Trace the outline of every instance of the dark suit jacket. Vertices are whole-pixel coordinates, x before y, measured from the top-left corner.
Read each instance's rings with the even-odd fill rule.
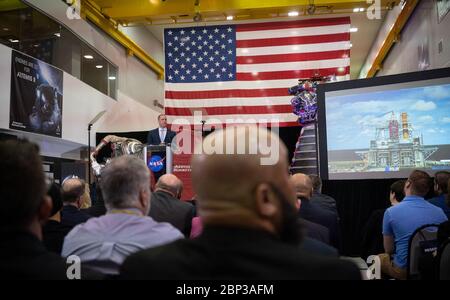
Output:
[[[265,231],[232,227],[206,227],[202,235],[195,239],[190,239],[179,240],[166,245],[141,251],[130,256],[126,259],[121,269],[121,276],[125,279],[169,279],[173,280],[218,279],[254,279],[259,280],[272,279],[360,279],[359,269],[352,263],[340,260],[311,255],[295,246],[284,243],[271,234]]]
[[[47,250],[48,250],[61,256],[62,248],[65,236],[74,228],[71,226],[64,225],[59,222],[52,220],[48,220],[42,228],[43,239],[43,243]]]
[[[156,222],[168,222],[183,233],[185,237],[189,237],[190,235],[192,223],[192,219],[194,216],[194,208],[192,204],[183,201],[173,197],[169,194],[163,191],[157,191],[152,194],[149,216],[153,218]]]
[[[338,218],[337,214],[334,213],[329,210],[324,208],[310,200],[306,199],[301,199],[301,206],[299,212],[300,217],[309,221],[325,226],[329,230],[330,236],[330,244],[339,250],[341,249],[340,244],[340,231]]]
[[[68,226],[72,226],[73,227],[79,224],[86,222],[91,216],[84,212],[71,205],[64,205],[62,210],[61,211],[61,224]]]
[[[302,218],[299,218],[299,223],[300,221],[301,226],[305,232],[305,236],[317,240],[321,242],[329,245],[330,243],[330,236],[328,228],[324,226],[307,220]]]
[[[336,201],[335,199],[330,196],[323,194],[314,192],[311,198],[311,201],[325,208],[330,210],[335,213],[338,214],[337,210]]]
[[[35,236],[30,233],[24,232],[10,232],[2,235],[0,242],[0,277],[5,277],[9,279],[43,279],[62,280],[67,279],[66,272],[66,265],[64,260],[57,254],[47,251],[44,246]]]
[[[155,128],[157,129],[150,130],[148,133],[147,140],[147,144],[150,145],[157,145],[161,144],[161,140],[159,134],[159,128]],[[172,143],[173,138],[177,135],[176,134],[174,131],[169,130],[169,128],[167,128],[166,137],[165,135],[164,143]]]

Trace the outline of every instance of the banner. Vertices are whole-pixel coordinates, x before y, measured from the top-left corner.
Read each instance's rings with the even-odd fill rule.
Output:
[[[61,137],[62,133],[62,114],[63,92],[63,72],[56,68],[43,62],[13,50],[12,55],[12,64],[10,108],[10,128],[18,130],[42,134],[57,137]]]

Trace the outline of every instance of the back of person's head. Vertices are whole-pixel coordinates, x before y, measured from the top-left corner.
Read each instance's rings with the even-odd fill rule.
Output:
[[[85,189],[85,184],[84,180],[77,178],[71,178],[66,180],[65,180],[62,185],[62,194],[63,202],[66,204],[75,204],[79,209],[81,206],[81,197],[83,196]]]
[[[405,184],[405,194],[406,196],[410,195],[414,195],[418,196],[423,197],[428,193],[432,185],[431,176],[430,178],[429,174],[423,171],[419,170],[414,170],[410,175]]]
[[[446,171],[439,171],[435,173],[434,180],[434,188],[435,192],[439,195],[444,194],[448,194],[448,182],[450,179],[450,172]]]
[[[206,137],[203,141],[201,149],[197,148],[195,154],[192,159],[192,181],[196,196],[199,215],[206,226],[216,225],[262,229],[279,236],[282,240],[295,243],[298,239],[296,210],[295,205],[295,193],[289,181],[287,150],[276,134],[260,127],[249,125],[245,126],[230,126],[223,130],[217,130]]]
[[[291,180],[294,186],[295,186],[297,198],[302,199],[300,198],[307,199],[311,199],[313,191],[313,182],[310,178],[310,176],[300,173],[298,173],[291,176]]]
[[[174,197],[180,199],[182,194],[183,189],[183,185],[182,181],[172,174],[165,174],[160,177],[157,182],[155,186],[155,191],[162,191],[166,192],[170,194]]]
[[[319,193],[321,193],[322,187],[322,181],[320,177],[316,175],[309,175],[309,177],[312,182],[314,192]]]
[[[47,195],[51,198],[52,204],[52,209],[50,214],[50,218],[56,214],[61,210],[63,206],[62,193],[61,187],[58,183],[53,182],[48,186]]]
[[[46,189],[45,178],[39,153],[39,147],[36,145],[27,141],[19,140],[0,141],[0,199],[2,199],[2,203],[0,211],[0,228],[6,230],[23,229],[28,227],[37,219],[46,219],[50,213],[51,205],[49,199],[45,197]]]
[[[405,196],[404,189],[406,181],[407,180],[396,180],[390,187],[390,200],[392,205],[396,204],[402,201]]]
[[[102,173],[101,186],[101,190],[107,210],[119,209],[136,208],[140,210],[144,215],[148,214],[150,207],[150,172],[143,160],[133,156],[127,155],[112,159],[110,163],[105,167]]]

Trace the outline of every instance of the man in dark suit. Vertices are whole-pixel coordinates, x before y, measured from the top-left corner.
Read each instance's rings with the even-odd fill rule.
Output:
[[[194,240],[180,240],[163,246],[145,250],[132,255],[122,264],[121,275],[123,279],[173,279],[177,280],[216,279],[360,279],[359,271],[354,264],[337,259],[314,256],[299,248],[300,237],[295,206],[295,192],[289,182],[287,150],[276,134],[261,128],[245,126],[237,128],[233,126],[216,132],[206,137],[203,143],[204,154],[194,155],[192,159],[192,179],[194,189],[197,195],[198,211],[204,225],[204,232]],[[272,145],[268,152],[267,145]]]
[[[158,119],[159,127],[155,129],[149,131],[147,138],[147,144],[152,145],[168,144],[172,143],[173,138],[176,136],[176,133],[167,128],[167,116],[163,114],[162,114],[157,117],[159,118]]]
[[[62,196],[64,204],[63,208],[61,212],[61,224],[74,227],[74,226],[85,222],[92,217],[85,212],[80,210],[82,203],[82,196],[85,190],[85,182],[78,178],[71,178],[64,181],[62,185]]]
[[[297,173],[290,178],[296,189],[297,198],[301,200],[301,206],[299,212],[299,217],[324,226],[329,229],[330,237],[330,245],[340,250],[340,231],[338,218],[337,214],[328,209],[326,209],[315,203],[311,199],[313,192],[313,185],[311,179],[305,174]]]
[[[194,216],[194,208],[192,204],[180,200],[183,188],[183,183],[174,174],[167,174],[160,177],[155,187],[155,191],[152,195],[151,200],[151,204],[149,216],[158,222],[167,222],[171,224],[183,233],[185,237],[189,237],[191,231],[192,219]]]

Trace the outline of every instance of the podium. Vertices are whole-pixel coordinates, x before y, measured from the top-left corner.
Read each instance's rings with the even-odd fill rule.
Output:
[[[144,159],[146,164],[149,168],[155,175],[156,179],[165,174],[171,174],[173,171],[173,153],[170,144],[164,144],[160,145],[148,145],[144,147],[143,152]]]

